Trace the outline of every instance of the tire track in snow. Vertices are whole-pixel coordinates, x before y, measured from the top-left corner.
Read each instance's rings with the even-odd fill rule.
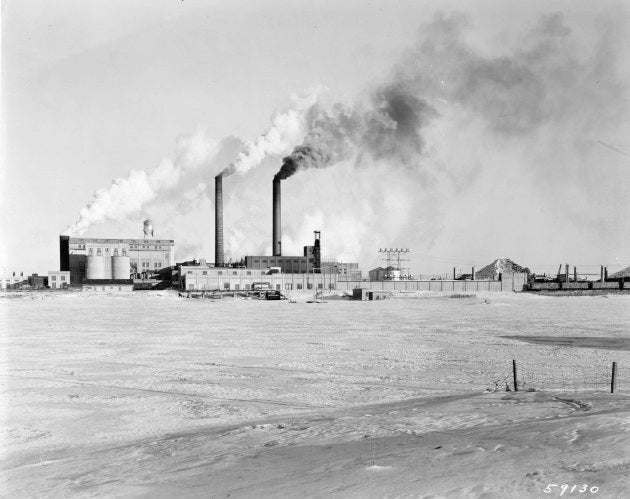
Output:
[[[221,397],[206,395],[201,395],[193,393],[170,391],[136,387],[129,387],[105,384],[87,382],[79,380],[75,381],[41,377],[12,375],[8,374],[0,374],[2,376],[11,378],[41,380],[73,385],[103,388],[107,388],[119,390],[136,391],[165,395],[192,397],[215,400],[236,402],[249,403],[255,403],[293,407],[308,409],[319,409],[334,408],[339,406],[325,405],[318,405],[298,404],[274,400],[264,399],[248,399]]]

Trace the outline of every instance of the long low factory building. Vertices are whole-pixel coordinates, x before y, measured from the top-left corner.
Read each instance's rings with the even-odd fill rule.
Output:
[[[233,291],[248,290],[259,288],[266,288],[281,290],[334,289],[338,289],[338,283],[344,278],[338,274],[296,273],[271,273],[266,269],[190,266],[182,266],[179,272],[181,289],[192,291],[199,290],[229,290]]]
[[[500,280],[442,280],[420,281],[407,280],[399,281],[366,281],[350,280],[346,277],[336,273],[271,273],[267,270],[240,268],[200,266],[181,266],[179,271],[180,281],[180,289],[188,291],[214,290],[233,291],[241,291],[259,288],[267,288],[283,291],[320,289],[345,291],[360,288],[389,291],[430,291],[453,292],[494,291],[522,291],[527,283],[527,273],[504,273]]]

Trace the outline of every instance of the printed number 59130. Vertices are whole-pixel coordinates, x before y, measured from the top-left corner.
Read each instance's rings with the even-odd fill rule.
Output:
[[[593,494],[596,494],[600,489],[596,486],[591,486],[589,490],[588,484],[582,484],[578,489],[578,485],[573,485],[572,487],[568,484],[557,485],[559,484],[548,484],[543,490],[544,493],[549,494],[553,492],[553,487],[560,487],[559,495],[562,496],[568,490],[569,495],[573,493],[573,492],[584,493],[588,491]]]

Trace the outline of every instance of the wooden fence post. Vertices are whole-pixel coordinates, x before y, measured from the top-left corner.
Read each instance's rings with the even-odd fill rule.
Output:
[[[518,391],[517,377],[517,373],[516,362],[517,361],[513,360],[513,376],[514,390],[515,392]]]
[[[611,386],[611,393],[615,392],[616,379],[617,371],[617,363],[613,361],[612,366]]]

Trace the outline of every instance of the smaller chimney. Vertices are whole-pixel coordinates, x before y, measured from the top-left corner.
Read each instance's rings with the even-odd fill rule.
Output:
[[[321,269],[321,231],[314,231],[314,236],[313,259],[313,267],[319,270],[315,273],[323,273]]]
[[[150,236],[153,237],[153,229],[152,222],[150,219],[146,219],[143,224],[144,239]]]

